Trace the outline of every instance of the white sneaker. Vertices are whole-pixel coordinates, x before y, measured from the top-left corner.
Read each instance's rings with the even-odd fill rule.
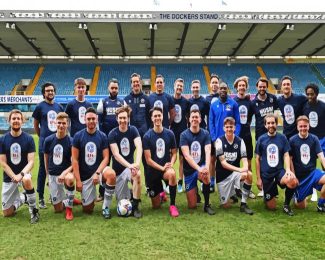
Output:
[[[251,191],[250,190],[249,197],[251,199],[255,199],[256,197],[256,195]]]
[[[168,187],[167,185],[165,189],[164,189],[167,194],[170,194],[169,188],[169,184]]]
[[[313,202],[317,202],[318,199],[317,190],[313,188],[313,192],[312,196],[310,200]]]
[[[262,190],[256,195],[259,197],[263,197],[264,195],[264,191]]]

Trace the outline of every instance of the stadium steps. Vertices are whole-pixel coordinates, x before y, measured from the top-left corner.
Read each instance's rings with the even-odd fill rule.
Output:
[[[16,84],[13,88],[10,94],[11,95],[16,95],[16,92],[19,86],[19,84]]]
[[[101,66],[96,66],[94,72],[94,74],[92,80],[91,86],[89,88],[89,95],[94,95],[96,94],[98,82],[100,74],[101,68]]]
[[[320,71],[316,65],[315,64],[311,64],[311,69],[312,71],[322,84],[325,88],[325,79],[322,75]]]
[[[31,83],[27,88],[26,91],[26,95],[32,95],[37,85],[42,74],[44,70],[44,66],[39,66],[39,67]]]
[[[204,65],[203,66],[203,70],[205,77],[208,89],[208,92],[211,93],[210,82],[210,75],[208,66]]]
[[[268,78],[266,74],[261,66],[257,66],[257,69],[261,77],[263,77],[267,79],[268,79],[269,83],[268,84],[269,86],[268,91],[273,94],[276,94],[276,89],[273,84]]]
[[[156,91],[155,84],[156,74],[157,76],[156,68],[153,64],[151,67],[151,92],[155,92]]]

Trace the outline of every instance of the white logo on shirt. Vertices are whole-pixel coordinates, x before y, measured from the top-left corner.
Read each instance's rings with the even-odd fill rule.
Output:
[[[201,159],[201,145],[198,141],[194,141],[191,145],[190,150],[191,156],[196,163],[199,163]]]
[[[85,161],[88,166],[91,166],[95,164],[97,155],[97,148],[95,143],[93,142],[88,142],[85,147]]]
[[[313,128],[317,127],[318,123],[318,115],[315,111],[311,111],[309,114],[310,127],[311,126]]]
[[[11,161],[14,165],[18,165],[21,161],[21,146],[17,143],[13,143],[10,147],[10,155]]]
[[[156,151],[157,157],[161,159],[162,158],[164,157],[165,153],[165,142],[162,138],[158,138],[160,139],[157,139],[156,144]]]
[[[86,108],[82,106],[83,107],[79,107],[78,111],[79,121],[81,124],[85,124],[85,116]]]
[[[130,151],[130,144],[128,138],[124,137],[121,141],[120,143],[120,147],[122,155],[126,157],[127,156],[129,155]]]
[[[279,161],[279,152],[278,147],[274,144],[269,144],[267,147],[267,162],[270,167],[276,167],[278,165]]]
[[[179,123],[182,119],[182,109],[180,105],[176,104],[175,106],[175,110],[176,114],[174,120],[175,123]]]
[[[302,144],[300,148],[301,162],[306,165],[309,163],[310,159],[310,147],[306,144]]]
[[[154,107],[158,107],[162,109],[163,109],[163,102],[160,100],[156,100],[154,103]]]
[[[190,109],[190,111],[195,110],[199,110],[199,106],[197,104],[193,104]]]
[[[240,122],[241,124],[245,124],[247,123],[248,111],[247,107],[245,105],[241,105],[242,106],[239,106]]]
[[[48,110],[47,117],[48,129],[52,132],[56,132],[57,128],[56,127],[56,120],[57,114],[54,110],[50,110],[49,112]]]
[[[57,146],[56,144],[53,150],[53,163],[56,165],[60,165],[62,163],[63,159],[63,148],[61,144],[57,144]]]
[[[284,106],[284,115],[285,119],[288,124],[293,124],[295,121],[295,115],[294,110],[292,106],[292,105],[289,104]]]

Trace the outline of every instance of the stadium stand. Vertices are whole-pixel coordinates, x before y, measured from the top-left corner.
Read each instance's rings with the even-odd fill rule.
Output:
[[[38,67],[38,65],[32,64],[15,64],[9,63],[11,64],[0,64],[0,94],[3,95],[7,94],[19,83],[21,79],[33,79]]]
[[[34,95],[38,95],[41,94],[41,86],[46,82],[50,82],[54,83],[57,87],[57,94],[62,95],[73,95],[73,84],[74,80],[78,77],[82,77],[86,79],[92,79],[95,67],[95,64],[47,64],[41,77],[36,88],[35,87]]]

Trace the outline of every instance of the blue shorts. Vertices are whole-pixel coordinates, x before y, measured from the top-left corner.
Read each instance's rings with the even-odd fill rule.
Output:
[[[320,141],[321,149],[323,150],[324,156],[325,154],[325,137],[324,137],[318,141]]]
[[[313,188],[314,188],[320,191],[323,185],[319,185],[318,183],[321,178],[325,175],[325,172],[324,172],[319,169],[315,169],[315,170],[311,172],[308,176],[300,182],[295,192],[295,199],[296,197],[298,203],[303,201],[305,198],[313,193]]]
[[[273,177],[272,178],[268,178],[263,176],[261,176],[263,186],[264,196],[264,201],[269,201],[278,195],[278,191],[277,186],[280,186],[283,190],[286,186],[285,185],[281,185],[280,182],[285,173],[285,171],[283,168],[280,172]]]
[[[197,187],[198,173],[196,170],[195,172],[194,172],[190,175],[185,176],[185,191],[187,192],[191,190],[196,187]]]

